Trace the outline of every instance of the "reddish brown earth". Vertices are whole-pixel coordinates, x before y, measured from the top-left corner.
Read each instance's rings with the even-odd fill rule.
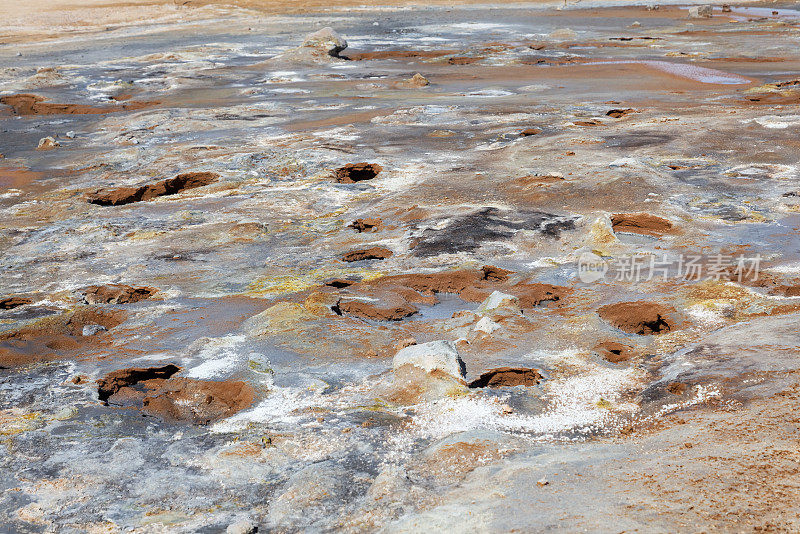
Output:
[[[335,170],[334,172],[335,178],[338,183],[354,183],[362,181],[370,180],[376,177],[384,169],[380,165],[363,162],[361,163],[348,164]]]
[[[668,332],[675,328],[673,316],[677,312],[672,307],[645,301],[638,301],[634,302],[622,302],[604,306],[599,309],[598,313],[602,319],[623,331],[629,333],[642,335],[657,334]]]
[[[99,325],[110,330],[122,323],[127,317],[126,311],[118,310],[107,310],[88,306],[78,308],[73,312],[45,318],[34,323],[11,331],[0,333],[0,366],[13,367],[25,365],[35,362],[52,360],[68,356],[83,346],[97,344],[106,339],[108,334],[103,332],[90,336],[83,336],[83,327],[89,325]]]
[[[623,232],[634,233],[653,236],[657,237],[673,231],[673,224],[669,220],[646,213],[632,213],[630,214],[615,214],[611,217],[612,227],[615,232]]]
[[[379,218],[364,218],[360,219],[357,219],[350,224],[349,227],[355,229],[358,233],[367,232],[376,232],[381,228],[382,224],[382,220]]]
[[[612,109],[607,112],[606,115],[613,118],[620,118],[635,112],[635,110],[630,108],[625,109]]]
[[[538,384],[542,377],[538,370],[531,368],[502,367],[489,370],[481,374],[480,377],[469,383],[469,388],[497,387],[521,386],[534,386]]]
[[[538,128],[528,128],[523,130],[518,134],[523,137],[524,137],[536,135],[541,134],[542,130]]]
[[[517,284],[510,287],[509,291],[519,298],[520,307],[524,309],[534,307],[544,302],[555,302],[561,300],[568,291],[568,288],[541,283],[531,283],[527,284]]]
[[[183,191],[208,185],[216,181],[220,175],[210,172],[192,172],[180,174],[174,177],[151,184],[135,187],[126,187],[115,189],[102,189],[88,196],[89,203],[105,206],[117,206],[142,201],[148,201],[160,196],[174,195]]]
[[[393,255],[392,251],[384,247],[374,247],[367,249],[356,250],[346,253],[341,259],[346,262],[353,262],[365,260],[381,259],[387,259]]]
[[[177,366],[168,365],[163,367],[124,369],[110,373],[98,382],[98,395],[100,400],[107,404],[137,407],[144,412],[170,422],[204,425],[230,416],[239,411],[250,406],[255,399],[255,391],[247,382],[230,380],[220,381],[201,380],[172,376],[180,370]]]
[[[604,341],[595,346],[594,350],[606,360],[612,363],[618,363],[630,360],[635,354],[633,347],[620,343],[612,341]]]
[[[109,284],[107,285],[97,285],[89,286],[82,291],[84,297],[84,301],[88,304],[118,304],[133,303],[150,298],[159,291],[151,287],[134,287],[122,284]]]
[[[10,297],[0,300],[0,309],[9,310],[14,308],[33,303],[32,299],[23,297]]]
[[[123,111],[132,111],[155,106],[159,102],[145,102],[129,101],[117,106],[98,107],[89,105],[73,104],[58,104],[45,102],[43,97],[31,94],[17,94],[0,97],[0,102],[10,107],[13,114],[25,116],[29,115],[88,114],[105,114]]]
[[[366,319],[388,321],[396,321],[415,314],[418,312],[418,308],[402,298],[398,295],[392,295],[382,300],[377,302],[354,300],[348,300],[340,299],[333,308],[333,311],[340,315],[354,316]]]

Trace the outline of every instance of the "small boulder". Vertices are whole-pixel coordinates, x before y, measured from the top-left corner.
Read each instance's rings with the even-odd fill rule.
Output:
[[[478,308],[476,312],[483,314],[492,312],[499,309],[508,310],[517,314],[522,313],[519,304],[519,300],[516,296],[497,291],[493,291],[488,298],[485,299]]]
[[[401,85],[405,87],[414,88],[419,88],[424,87],[430,85],[430,81],[425,77],[419,73],[415,73],[412,77],[402,82]]]
[[[397,352],[393,360],[393,369],[397,369],[404,365],[411,365],[422,369],[429,373],[440,372],[462,380],[466,375],[466,367],[452,342],[440,340],[416,345],[412,345]]]
[[[36,149],[42,151],[50,150],[60,146],[60,144],[53,137],[49,136],[41,139],[40,140]]]
[[[712,6],[708,5],[702,5],[700,6],[693,6],[689,7],[688,13],[690,18],[694,19],[707,18],[711,18],[713,13]]]
[[[348,45],[347,41],[333,29],[329,27],[325,28],[307,35],[300,48],[311,48],[323,51],[332,57],[339,57],[339,53],[346,49]]]

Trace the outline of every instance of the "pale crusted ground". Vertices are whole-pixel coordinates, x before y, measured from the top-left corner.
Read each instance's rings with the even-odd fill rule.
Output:
[[[216,532],[243,514],[278,531],[309,530],[638,532],[798,530],[797,297],[779,296],[768,286],[678,281],[582,286],[574,281],[574,257],[579,251],[684,253],[702,248],[764,251],[779,284],[797,275],[797,92],[774,84],[797,78],[797,22],[747,14],[689,22],[684,9],[599,9],[564,12],[407,10],[346,13],[348,3],[309,18],[267,15],[329,8],[321,3],[222,3],[50,3],[1,5],[3,41],[26,43],[2,48],[4,94],[41,91],[49,102],[104,107],[127,101],[150,103],[128,114],[14,116],[3,106],[2,215],[2,293],[32,295],[38,303],[3,313],[3,328],[81,307],[79,291],[88,283],[123,282],[162,289],[154,300],[105,307],[129,313],[128,320],[66,359],[0,370],[2,466],[1,530],[58,531]],[[570,285],[561,302],[520,311],[487,311],[453,297],[404,321],[371,322],[333,313],[338,297],[360,292],[323,286],[329,278],[352,276],[374,281],[386,274],[479,267],[489,262],[516,271],[518,279]],[[99,405],[95,380],[112,369],[177,362],[192,379],[244,378],[258,387],[258,404],[212,427],[171,427],[136,411]],[[390,370],[397,344],[409,338],[457,340],[470,378],[499,365],[535,366],[548,374],[540,386],[481,391]],[[353,54],[421,48],[444,56],[293,64],[270,59],[300,42],[303,34],[330,23],[347,34]],[[624,298],[660,299],[678,307],[683,325],[658,337],[624,333],[599,319],[598,306]],[[88,204],[85,196],[97,189],[150,182],[190,170],[217,171],[219,182],[170,197],[110,208]],[[613,233],[609,214],[641,210],[670,218],[678,230],[659,237]],[[368,184],[334,184],[329,170],[347,162],[380,161],[385,171]],[[700,66],[739,85],[702,82],[703,70],[664,69],[664,64],[581,64],[609,56]],[[592,350],[596,341],[608,338],[633,345],[631,361],[610,364]],[[345,264],[339,257],[353,248],[389,246],[395,255],[373,263]],[[384,228],[359,234],[346,224],[366,216],[384,218]],[[47,152],[34,149],[44,135],[55,135],[61,146]],[[541,221],[563,224],[563,232],[545,237]],[[405,81],[419,71],[432,83],[418,88]],[[611,107],[629,109],[621,119],[606,115]],[[681,394],[667,390],[673,380],[687,387]],[[534,125],[542,135],[518,135]]]

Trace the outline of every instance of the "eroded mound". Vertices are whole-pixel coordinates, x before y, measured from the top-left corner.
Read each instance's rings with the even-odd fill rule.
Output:
[[[542,378],[542,376],[537,369],[530,368],[501,367],[489,370],[481,374],[480,377],[469,383],[469,388],[500,387],[525,386],[536,386]]]
[[[216,181],[220,175],[210,172],[193,172],[180,174],[174,177],[151,184],[135,187],[126,187],[115,189],[101,189],[87,198],[90,203],[105,206],[117,206],[142,201],[148,201],[160,196],[174,195],[183,191],[208,185]]]
[[[247,382],[230,380],[218,381],[200,380],[173,376],[180,370],[177,366],[170,364],[162,367],[121,369],[110,373],[98,382],[98,397],[103,403],[138,408],[144,412],[170,422],[204,425],[228,417],[252,404],[255,398],[255,391]]]
[[[129,101],[117,106],[98,107],[89,105],[73,104],[58,104],[45,102],[43,97],[31,94],[17,94],[0,97],[0,102],[10,107],[13,114],[25,116],[32,115],[56,115],[61,114],[80,115],[105,114],[123,111],[132,111],[154,106],[158,102],[145,102]]]
[[[618,363],[627,361],[633,357],[635,353],[632,347],[624,344],[612,341],[604,341],[595,346],[594,349],[598,354],[606,360],[612,363]]]
[[[634,213],[630,214],[616,214],[611,217],[612,227],[615,232],[624,232],[655,236],[660,236],[673,231],[673,224],[669,220],[645,213]]]
[[[343,255],[342,260],[346,262],[353,262],[365,260],[386,259],[393,255],[392,251],[384,247],[371,247],[373,248],[354,250]]]
[[[675,309],[671,307],[646,301],[638,301],[634,302],[623,302],[607,305],[599,308],[598,313],[602,319],[623,331],[629,333],[642,335],[659,334],[671,331],[675,327],[674,320]]]
[[[363,162],[359,163],[348,164],[335,170],[334,172],[337,183],[353,183],[370,180],[376,177],[383,169],[381,165],[377,164]]]
[[[95,285],[89,286],[82,291],[85,304],[118,304],[133,303],[147,299],[154,295],[159,290],[149,287],[134,287],[122,284],[110,284],[106,285]]]

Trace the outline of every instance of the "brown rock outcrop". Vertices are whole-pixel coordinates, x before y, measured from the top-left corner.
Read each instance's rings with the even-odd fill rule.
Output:
[[[88,196],[89,203],[105,206],[117,206],[142,201],[148,201],[160,196],[174,195],[183,191],[208,185],[216,181],[220,175],[210,172],[192,172],[180,174],[169,179],[137,187],[124,187],[116,189],[102,189]]]
[[[338,183],[353,183],[370,180],[376,177],[383,169],[381,165],[377,164],[363,162],[359,163],[348,164],[335,170],[334,172],[335,178]]]
[[[542,378],[542,376],[537,369],[529,368],[499,367],[501,368],[492,369],[482,373],[480,377],[467,384],[471,388],[521,386],[536,386]]]
[[[105,285],[94,285],[86,287],[82,291],[85,303],[90,304],[118,304],[133,303],[147,299],[154,295],[159,290],[149,287],[134,287],[122,284],[109,284]]]

